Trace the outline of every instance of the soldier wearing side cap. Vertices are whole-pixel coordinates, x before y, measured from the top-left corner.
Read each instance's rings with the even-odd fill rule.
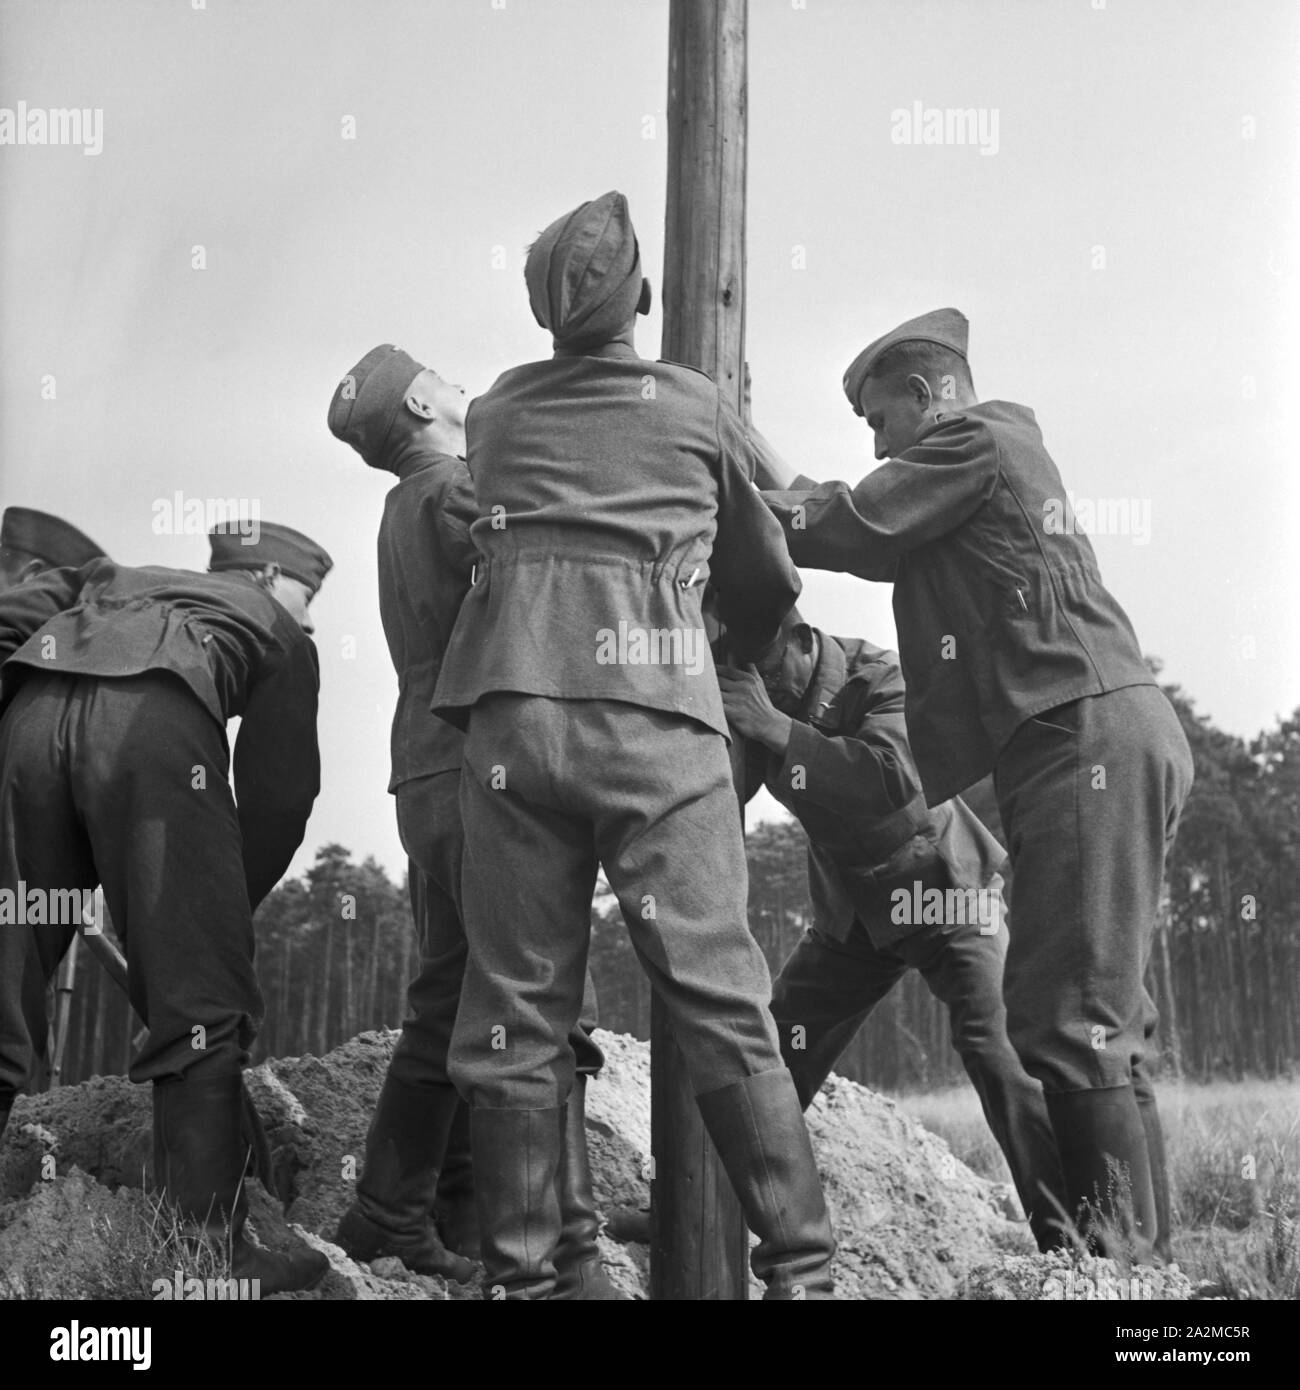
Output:
[[[534,316],[553,336],[554,357],[506,371],[467,413],[468,462],[480,512],[470,536],[483,558],[452,635],[435,694],[435,709],[468,727],[460,792],[466,839],[462,887],[469,958],[451,1050],[450,1075],[471,1103],[471,1130],[488,1297],[552,1298],[563,1222],[555,1187],[576,1063],[570,1040],[580,1013],[596,872],[603,865],[642,965],[670,1015],[703,1118],[758,1241],[752,1264],[771,1298],[831,1298],[834,1243],[807,1132],[769,1011],[770,975],[746,922],[747,870],[718,687],[705,636],[700,597],[711,579],[732,642],[756,658],[772,643],[800,587],[776,526],[751,483],[755,462],[738,416],[704,374],[637,356],[633,327],[650,302],[625,198],[612,192],[555,221],[529,250],[525,274]]]
[[[1069,501],[1031,410],[1009,402],[977,400],[967,358],[967,321],[956,309],[942,309],[905,323],[866,347],[844,375],[845,395],[874,434],[876,458],[889,460],[854,487],[799,477],[790,490],[766,493],[797,563],[893,583],[909,735],[929,805],[936,805],[992,771],[1015,880],[1005,987],[1009,1034],[1028,1072],[1042,1082],[1071,1205],[1095,1245],[1108,1246],[1107,1230],[1124,1229],[1143,1258],[1168,1252],[1168,1193],[1161,1131],[1145,1059],[1157,1012],[1143,984],[1167,854],[1193,777],[1190,751],[1177,717],[1147,668],[1128,617],[1103,584],[1088,536],[1050,521]],[[1132,1210],[1114,1196],[1113,1163],[1127,1171]]]
[[[4,1133],[15,1096],[31,1084],[40,1056],[30,1045],[25,1025],[12,1037],[4,1035],[4,1018],[44,1018],[47,976],[31,934],[0,925],[0,1046],[0,1135]],[[0,594],[32,579],[50,569],[81,566],[104,556],[102,549],[79,529],[57,516],[26,507],[14,506],[6,508],[0,521]],[[43,1049],[47,1034],[43,1026],[38,1034]]]
[[[0,889],[89,890],[99,884],[126,948],[132,1005],[149,1026],[148,1040],[129,1068],[133,1081],[153,1083],[155,1182],[181,1213],[190,1236],[229,1237],[233,1276],[260,1279],[263,1293],[313,1287],[328,1266],[317,1252],[271,1253],[245,1236],[242,1074],[264,1009],[253,965],[253,911],[280,878],[299,845],[320,783],[316,722],[319,671],[307,607],[332,563],[320,546],[288,527],[263,522],[256,539],[237,523],[212,531],[210,574],[157,567],[127,568],[105,559],[41,574],[0,597]],[[42,1043],[44,1031],[43,1016],[3,1019],[4,1065],[16,1040],[19,1063]],[[31,927],[48,980],[76,927]],[[231,760],[224,727],[233,716],[243,720]]]
[[[370,1127],[357,1196],[339,1226],[337,1242],[356,1259],[396,1255],[411,1269],[467,1280],[473,1269],[464,1256],[479,1257],[467,1113],[447,1075],[447,1054],[458,1005],[467,949],[460,908],[463,831],[458,801],[463,733],[430,711],[440,665],[477,556],[469,533],[478,511],[465,461],[464,392],[395,346],[375,347],[340,382],[329,405],[329,427],[370,465],[399,479],[386,498],[378,543],[380,612],[400,687],[391,740],[393,792],[401,840],[410,857],[412,905],[420,943],[421,969],[408,991],[409,1010]],[[604,1060],[585,1027],[570,1038],[579,1062],[560,1176],[564,1236],[557,1254],[557,1298],[608,1300],[614,1293],[600,1263],[583,1104],[585,1085]]]
[[[1060,1164],[1040,1085],[1027,1075],[1007,1037],[1001,987],[1008,934],[1002,920],[1001,873],[1007,854],[959,796],[927,809],[905,732],[903,680],[896,655],[864,641],[829,636],[805,623],[793,609],[783,625],[784,649],[767,673],[718,668],[727,721],[747,740],[746,795],[764,787],[799,820],[808,838],[808,877],[814,921],[787,959],[774,985],[772,1008],[785,1058],[806,1109],[869,1014],[909,970],[916,969],[949,1013],[953,1043],[979,1097],[986,1120],[1006,1158],[1016,1190],[1041,1250],[1056,1245],[1064,1196]]]
[[[104,551],[79,529],[57,516],[30,508],[13,506],[5,509],[0,522],[0,593],[38,575],[48,569],[66,567],[77,568],[105,555]]]

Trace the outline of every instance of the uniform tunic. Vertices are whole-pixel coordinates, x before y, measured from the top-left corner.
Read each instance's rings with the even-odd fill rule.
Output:
[[[438,708],[458,719],[484,695],[500,690],[570,699],[615,699],[688,717],[725,736],[727,728],[712,662],[695,637],[705,629],[700,604],[708,580],[716,590],[720,615],[736,647],[755,653],[770,643],[801,588],[779,533],[752,483],[754,455],[738,418],[703,373],[608,348],[603,356],[562,357],[509,370],[471,406],[467,417],[468,461],[480,509],[471,536],[485,559],[462,611],[437,690]]]
[[[603,865],[644,968],[668,1009],[697,1093],[782,1065],[768,1004],[771,978],[746,925],[747,869],[725,738],[726,724],[699,603],[710,578],[730,633],[752,652],[771,644],[800,587],[779,531],[751,483],[753,460],[738,419],[705,376],[682,367],[645,361],[620,344],[588,357],[562,357],[509,371],[468,411],[468,460],[480,512],[471,534],[485,561],[457,622],[436,695],[435,708],[469,724],[461,793],[467,833],[463,884],[470,957],[452,1049],[452,1076],[476,1105],[538,1109],[565,1103],[575,1066],[567,1039],[578,1016],[590,935],[590,907],[598,866]]]
[[[800,477],[794,490],[763,494],[783,526],[795,563],[894,583],[893,601],[907,701],[907,730],[929,804],[935,806],[991,772],[998,754],[1025,719],[1062,703],[1135,684],[1154,684],[1128,618],[1102,583],[1088,536],[1048,531],[1048,519],[1067,496],[1059,472],[1044,446],[1033,412],[1017,404],[982,402],[937,422],[900,456],[881,465],[854,488]]]
[[[430,708],[446,648],[469,583],[477,554],[469,532],[477,515],[473,486],[463,460],[420,447],[408,449],[394,464],[399,481],[387,494],[378,540],[378,572],[381,621],[399,684],[399,695],[392,728],[390,793],[408,780],[460,768],[464,736],[444,721],[431,715]]]
[[[1009,1034],[1029,1073],[1055,1092],[1128,1085],[1142,1066],[1152,1007],[1142,983],[1166,855],[1192,778],[1190,751],[1171,706],[1155,685],[1127,616],[1102,584],[1091,542],[1069,522],[1064,485],[1028,408],[996,400],[971,406],[937,421],[906,451],[869,474],[857,487],[800,479],[802,490],[766,493],[797,562],[893,583],[909,735],[929,804],[936,804],[992,771],[1015,880],[1015,906],[1005,985]]]
[[[415,445],[394,460],[398,482],[387,495],[378,538],[378,570],[381,620],[400,686],[391,739],[392,766],[389,790],[396,795],[399,835],[411,861],[411,895],[422,963],[408,990],[409,1012],[390,1065],[395,1076],[411,1085],[448,1084],[447,1054],[460,996],[467,950],[460,909],[463,830],[458,800],[464,733],[432,713],[430,708],[443,656],[478,555],[469,532],[477,513],[473,487],[463,460]],[[585,1032],[574,1037],[582,1071],[595,1074],[602,1056]],[[589,1023],[594,1027],[594,992],[589,1001]]]
[[[133,1080],[157,1080],[197,1071],[231,1071],[245,1063],[264,1009],[252,964],[252,910],[281,877],[299,844],[320,783],[316,725],[318,668],[314,644],[281,606],[244,574],[201,574],[152,567],[129,570],[104,560],[81,569],[50,572],[0,597],[0,635],[4,712],[0,733],[0,886],[48,889],[103,886],[109,909],[127,948],[133,1006],[150,1027],[149,1039],[130,1069]],[[31,968],[21,1000],[4,984],[0,1025],[0,1085],[21,1089],[45,1041],[44,1007]],[[74,927],[33,928],[43,979],[53,974]],[[233,760],[233,793],[225,721],[243,716]]]

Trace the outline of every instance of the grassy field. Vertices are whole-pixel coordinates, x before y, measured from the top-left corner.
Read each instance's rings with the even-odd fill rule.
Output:
[[[1300,1299],[1300,1082],[1279,1080],[1160,1085],[1157,1094],[1166,1133],[1174,1208],[1174,1253],[1191,1280],[1211,1284],[1223,1295],[1239,1298]],[[939,1092],[896,1097],[909,1114],[948,1142],[954,1153],[977,1172],[1000,1181],[1010,1181],[1004,1159],[987,1128],[973,1089],[961,1087]]]

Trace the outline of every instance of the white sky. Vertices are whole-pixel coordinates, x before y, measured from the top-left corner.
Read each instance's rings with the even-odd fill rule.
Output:
[[[628,194],[651,279],[662,280],[667,0],[210,0],[198,11],[184,0],[0,0],[0,106],[103,108],[103,150],[0,146],[0,499],[63,513],[124,562],[205,567],[203,538],[154,534],[154,501],[172,496],[256,498],[263,514],[317,536],[337,562],[314,609],[324,682],[320,725],[325,785],[295,869],[331,838],[402,870],[386,779],[394,678],[378,621],[374,542],[386,482],[328,434],[324,413],[336,379],[373,344],[394,340],[476,394],[507,366],[548,354],[523,290],[523,248],[553,216],[614,186]],[[748,330],[758,424],[803,472],[855,481],[872,465],[869,437],[840,394],[842,369],[863,344],[906,316],[954,303],[972,319],[971,356],[978,392],[1031,405],[1070,488],[1081,497],[1129,497],[1150,503],[1152,538],[1097,537],[1104,577],[1132,617],[1143,645],[1222,727],[1248,737],[1300,703],[1295,565],[1297,375],[1300,9],[1292,0],[927,0],[751,0]],[[895,644],[888,587],[808,572],[803,611],[829,631]],[[997,112],[998,150],[894,144],[892,112],[919,103]],[[641,350],[657,356],[658,313],[642,328]]]

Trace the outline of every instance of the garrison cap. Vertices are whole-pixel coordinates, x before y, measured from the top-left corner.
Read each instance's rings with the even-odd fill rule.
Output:
[[[5,509],[0,525],[0,547],[14,550],[43,561],[55,568],[68,567],[77,568],[105,555],[104,551],[80,530],[56,516],[26,507],[14,506]]]
[[[211,551],[210,570],[214,572],[261,568],[271,563],[276,563],[284,574],[307,585],[314,596],[334,562],[324,549],[305,535],[284,525],[270,522],[259,522],[254,540],[242,520],[218,523],[209,533]]]
[[[541,233],[527,255],[525,274],[531,308],[538,325],[551,331],[556,346],[597,345],[607,341],[631,319],[640,303],[643,279],[638,245],[625,196],[613,190],[557,219]]]
[[[352,446],[370,467],[385,468],[391,427],[403,404],[408,388],[425,367],[404,351],[390,344],[383,344],[371,350],[340,380],[331,400],[328,413],[329,428],[336,437]]]
[[[845,372],[843,384],[846,395],[856,414],[862,414],[858,399],[863,384],[875,363],[884,352],[904,342],[921,341],[934,343],[953,351],[965,359],[967,354],[969,322],[958,309],[949,307],[936,310],[906,321],[869,345],[854,360]]]

